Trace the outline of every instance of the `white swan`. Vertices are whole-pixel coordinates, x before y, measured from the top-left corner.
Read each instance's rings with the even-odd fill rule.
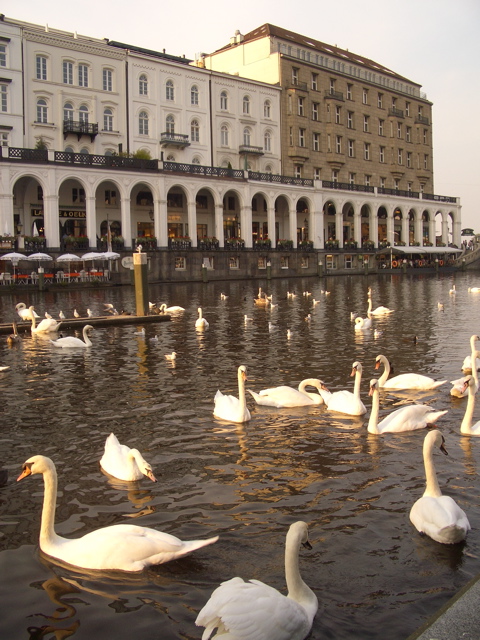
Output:
[[[469,287],[468,290],[468,292],[475,293],[479,293],[480,291],[480,287]]]
[[[30,305],[29,309],[30,313],[31,325],[31,333],[46,333],[55,332],[59,330],[61,323],[57,323],[55,319],[49,319],[45,318],[36,326],[36,318],[34,312],[34,307]]]
[[[306,391],[306,387],[311,386],[320,390],[321,388],[326,389],[323,382],[318,379],[304,379],[298,386],[298,390],[288,386],[280,386],[273,388],[264,389],[257,393],[249,389],[248,390],[258,405],[269,406],[278,408],[317,405],[323,404],[324,400],[320,394]]]
[[[465,513],[450,496],[442,495],[438,482],[433,461],[433,448],[438,446],[444,454],[448,455],[444,445],[445,439],[438,430],[433,430],[426,435],[423,447],[423,454],[426,478],[426,488],[422,497],[415,502],[410,511],[410,520],[418,531],[427,535],[437,542],[445,544],[454,544],[463,541],[471,527]]]
[[[357,316],[355,319],[355,327],[354,327],[356,331],[361,331],[370,329],[372,326],[372,322],[370,318],[364,318]]]
[[[472,361],[475,360],[477,371],[480,367],[480,359],[476,355],[476,343],[480,338],[478,335],[472,335],[470,339],[471,353],[465,357],[462,366],[462,371],[469,373],[472,372]]]
[[[48,555],[68,564],[86,569],[103,570],[141,571],[146,567],[159,564],[182,557],[206,545],[212,544],[218,540],[218,536],[204,540],[182,541],[174,536],[150,528],[126,524],[115,525],[95,530],[77,539],[67,539],[56,534],[54,528],[55,509],[57,497],[57,475],[54,463],[50,458],[41,455],[37,455],[30,458],[24,463],[22,472],[17,481],[34,474],[43,474],[45,487],[39,542],[41,550]]]
[[[328,410],[347,414],[357,416],[365,414],[367,410],[360,398],[360,387],[362,372],[362,365],[358,362],[354,362],[352,366],[352,371],[351,376],[355,376],[354,390],[353,393],[347,390],[343,390],[332,393],[321,388],[319,391],[323,398]]]
[[[468,373],[467,376],[451,381],[452,387],[450,391],[450,395],[460,398],[466,397],[469,393],[467,385],[464,384],[468,379]],[[470,370],[475,382],[475,394],[479,387],[478,367],[471,369],[471,359],[478,361],[478,357],[480,354],[478,351],[473,350],[470,359],[468,362],[469,367],[466,368],[466,372]],[[472,348],[474,349],[476,340],[480,340],[479,336],[472,336],[471,339]]]
[[[455,295],[456,293],[456,288],[455,283],[449,291],[450,296],[451,295]]]
[[[177,355],[175,351],[172,351],[171,354],[165,354],[164,356],[166,360],[171,361],[175,361],[176,359],[176,355]]]
[[[195,323],[195,328],[201,330],[208,329],[209,325],[208,321],[204,318],[203,319],[203,315],[202,308],[198,307],[198,317]]]
[[[371,288],[368,288],[368,309],[367,314],[370,318],[371,315],[377,316],[388,315],[395,311],[384,306],[380,306],[375,309],[372,309],[372,293]]]
[[[133,449],[125,445],[120,444],[113,432],[106,438],[104,453],[100,461],[100,465],[105,472],[118,479],[126,481],[136,481],[141,479],[145,476],[154,482],[156,481],[151,465],[146,461],[137,449]]]
[[[231,422],[242,423],[251,419],[251,414],[246,405],[245,386],[245,382],[247,378],[246,367],[242,364],[238,369],[237,373],[239,397],[237,398],[231,395],[225,395],[218,389],[213,400],[215,404],[213,414],[216,417]]]
[[[93,330],[93,326],[89,325],[85,325],[83,328],[83,341],[75,336],[68,336],[60,338],[55,341],[51,340],[52,344],[56,347],[63,348],[84,348],[91,347],[92,343],[88,335],[88,330]]]
[[[472,376],[466,376],[464,384],[465,391],[468,391],[468,401],[464,417],[461,424],[460,431],[462,435],[480,436],[480,421],[477,421],[472,427],[472,421],[475,405],[475,395],[478,388],[478,378],[477,380]]]
[[[424,428],[428,425],[434,425],[436,420],[447,413],[447,410],[439,411],[434,411],[430,406],[418,404],[405,406],[398,409],[389,414],[379,423],[379,389],[378,380],[372,379],[370,382],[370,387],[369,396],[372,396],[372,401],[371,412],[367,429],[369,433],[380,435],[386,433],[396,433],[410,431]]]
[[[25,303],[18,303],[15,308],[20,318],[25,321],[30,321],[31,319],[30,313],[30,309],[26,307]],[[34,314],[36,318],[40,317],[34,310]]]
[[[162,313],[172,313],[176,312],[185,311],[183,307],[176,305],[168,307],[164,302],[160,307],[159,312]]]
[[[401,374],[392,378],[388,379],[390,372],[390,364],[387,358],[383,355],[377,355],[375,369],[379,369],[382,363],[384,366],[384,371],[378,380],[378,384],[380,388],[401,390],[405,389],[422,390],[427,390],[434,389],[446,383],[448,380],[436,381],[430,377],[419,374],[411,373]]]
[[[299,520],[291,525],[286,537],[285,560],[285,573],[288,592],[287,596],[258,580],[250,580],[246,582],[238,576],[222,583],[213,593],[198,615],[196,625],[206,627],[201,640],[208,640],[217,628],[215,637],[236,640],[303,640],[308,635],[318,608],[318,601],[316,596],[303,580],[300,574],[298,557],[301,543],[310,549],[307,524]]]

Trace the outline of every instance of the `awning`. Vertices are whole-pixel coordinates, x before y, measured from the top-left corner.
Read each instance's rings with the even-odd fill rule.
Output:
[[[396,246],[392,247],[389,247],[382,249],[377,250],[377,253],[387,253],[418,254],[434,254],[457,253],[461,253],[462,250],[460,249],[450,247],[430,246],[425,247],[425,246],[420,247],[420,246]]]

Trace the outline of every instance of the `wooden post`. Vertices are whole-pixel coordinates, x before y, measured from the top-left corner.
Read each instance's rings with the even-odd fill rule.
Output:
[[[143,316],[148,315],[148,311],[149,307],[148,302],[148,292],[147,269],[147,254],[141,252],[141,246],[140,251],[133,254],[134,275],[136,310],[136,316]]]

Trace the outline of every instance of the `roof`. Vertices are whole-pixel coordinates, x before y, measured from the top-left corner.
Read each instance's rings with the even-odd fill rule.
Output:
[[[114,47],[132,51],[139,53],[148,55],[171,61],[177,62],[188,65],[193,61],[182,56],[176,56],[169,54],[165,53],[165,51],[161,52],[144,48],[138,46],[127,44],[120,42],[112,40],[107,40],[107,45]]]
[[[320,52],[335,57],[366,67],[377,73],[383,73],[400,80],[405,81],[420,87],[420,85],[402,76],[382,65],[374,61],[333,45],[330,45],[314,39],[268,23],[264,24],[243,36],[243,40],[239,43],[229,44],[214,52],[214,54],[245,43],[266,37],[275,38],[294,43]]]

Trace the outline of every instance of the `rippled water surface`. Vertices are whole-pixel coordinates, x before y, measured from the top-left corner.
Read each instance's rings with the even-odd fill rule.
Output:
[[[431,276],[345,277],[261,282],[278,306],[271,311],[253,305],[258,283],[242,282],[150,286],[149,298],[187,308],[168,322],[145,325],[146,337],[136,335],[141,325],[99,328],[92,333],[93,348],[80,351],[55,349],[48,340],[26,335],[21,345],[10,349],[0,335],[0,364],[11,368],[0,376],[2,406],[0,466],[9,470],[9,483],[0,489],[0,637],[16,640],[43,638],[172,640],[200,638],[202,631],[193,624],[197,614],[219,582],[235,576],[260,579],[283,591],[285,586],[283,561],[285,534],[291,522],[301,519],[309,523],[313,551],[300,551],[301,575],[316,593],[320,604],[311,635],[311,639],[404,640],[480,570],[480,517],[479,482],[480,440],[458,435],[466,401],[450,398],[449,383],[432,392],[381,395],[381,414],[415,400],[449,412],[437,423],[446,439],[448,458],[436,452],[435,461],[441,487],[467,512],[472,528],[465,544],[445,547],[419,535],[408,520],[409,510],[424,488],[422,447],[425,431],[375,437],[366,433],[369,412],[368,382],[375,375],[375,356],[382,352],[394,363],[395,373],[414,371],[447,381],[459,377],[471,334],[479,333],[480,294],[468,294],[467,287],[480,285],[480,276],[459,273],[454,279]],[[160,529],[186,539],[220,536],[219,541],[187,558],[153,568],[139,575],[89,573],[57,565],[37,549],[44,483],[38,475],[15,483],[23,462],[34,454],[46,454],[55,462],[60,480],[55,529],[64,537],[78,537],[100,526],[129,522]],[[329,413],[321,406],[280,410],[257,406],[247,397],[253,419],[245,425],[228,424],[212,417],[215,390],[237,395],[236,369],[241,364],[248,366],[248,387],[254,390],[284,384],[295,386],[306,377],[321,377],[331,390],[352,389],[351,364],[358,359],[364,366],[361,394],[368,411],[364,419]],[[73,315],[74,309],[102,314],[104,301],[134,311],[134,291],[128,287],[112,289],[0,296],[0,320],[11,321],[16,302],[33,303],[40,313]],[[113,431],[122,443],[139,448],[152,466],[159,482],[115,483],[99,470],[105,439]],[[358,336],[349,317],[351,310],[365,314],[367,286],[374,290],[374,304],[396,309],[390,317],[373,321],[383,334],[375,340],[372,330]],[[194,328],[197,306],[202,307],[211,329],[200,335]],[[175,366],[165,360],[164,353],[177,352]],[[448,295],[455,281],[457,296]]]

